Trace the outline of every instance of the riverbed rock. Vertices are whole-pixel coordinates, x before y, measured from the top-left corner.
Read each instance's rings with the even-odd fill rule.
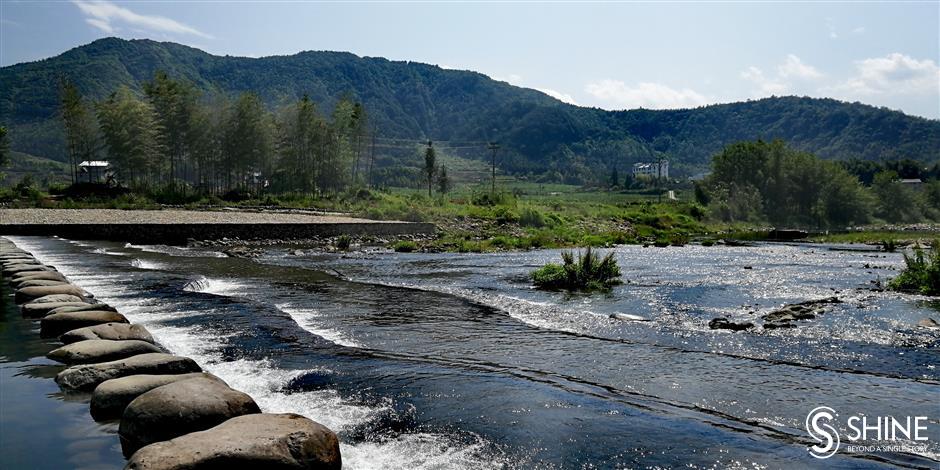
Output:
[[[83,302],[84,298],[70,294],[51,294],[40,297],[34,299],[30,301],[25,305],[39,304],[44,303],[53,303],[76,302]]]
[[[23,282],[31,280],[52,280],[67,281],[64,275],[56,271],[35,271],[31,272],[26,272],[13,276],[10,282],[17,287]]]
[[[222,381],[213,375],[203,372],[195,372],[197,373],[161,375],[139,374],[104,381],[95,388],[91,400],[90,408],[92,417],[99,421],[119,419],[127,405],[140,395],[156,388],[179,381],[202,377]]]
[[[126,467],[130,470],[177,470],[203,468],[323,469],[328,470],[338,470],[342,468],[338,437],[327,428],[305,417],[294,414],[252,414],[233,418],[208,430],[192,433],[164,442],[152,444],[137,451],[130,459]]]
[[[922,328],[935,329],[940,329],[940,323],[933,319],[928,317],[923,319],[918,322],[917,326]]]
[[[48,315],[42,318],[40,326],[40,335],[44,338],[50,338],[57,337],[68,331],[80,328],[85,327],[108,323],[130,323],[125,317],[117,312],[92,310],[90,311],[68,312],[59,313]]]
[[[81,364],[107,362],[147,353],[153,353],[166,352],[152,343],[138,340],[116,340],[94,339],[69,344],[53,350],[46,355],[47,358],[70,365]]]
[[[3,267],[1,271],[4,277],[12,277],[17,274],[29,272],[45,272],[52,271],[52,268],[41,264],[36,263],[34,264],[14,264]]]
[[[119,341],[136,340],[154,343],[154,339],[149,332],[144,326],[137,324],[111,323],[110,323],[75,329],[62,334],[58,339],[65,344],[69,344],[81,341],[102,339]]]
[[[17,256],[11,257],[0,258],[0,266],[10,266],[18,264],[29,264],[27,265],[41,264],[39,261],[32,257],[28,256]]]
[[[125,456],[130,456],[140,448],[153,443],[172,439],[188,433],[202,431],[218,425],[229,419],[242,415],[260,413],[260,409],[251,397],[242,392],[234,390],[219,381],[203,378],[196,378],[168,384],[146,392],[134,399],[125,409],[120,422],[119,435]]]
[[[74,285],[69,284],[58,286],[46,286],[26,287],[20,288],[16,290],[14,299],[16,303],[21,304],[43,296],[57,294],[63,294],[74,295],[78,297],[89,297],[88,293]]]
[[[26,287],[45,286],[56,286],[65,284],[69,284],[67,281],[57,280],[27,280],[16,285],[20,288]]]
[[[81,306],[75,305],[62,306],[54,309],[48,313],[52,314],[56,313],[73,312],[94,310],[103,311],[110,311],[117,312],[116,308],[105,303],[87,303]]]
[[[800,320],[806,320],[813,319],[819,314],[825,313],[823,309],[815,309],[801,305],[792,305],[773,311],[762,316],[762,319],[767,322],[786,322]]]
[[[754,327],[754,323],[748,322],[737,323],[731,321],[727,318],[723,317],[719,317],[711,320],[708,325],[710,329],[725,329],[733,331],[743,331]]]
[[[90,305],[94,305],[81,301],[76,301],[72,302],[59,302],[37,303],[28,303],[21,306],[21,313],[24,318],[41,318],[50,314],[54,310],[65,307],[72,307],[79,308]]]
[[[72,366],[62,371],[56,376],[55,381],[62,387],[68,389],[91,391],[102,382],[116,378],[142,374],[160,375],[181,374],[197,372],[201,372],[201,368],[190,358],[163,353],[147,353],[120,360],[101,363]]]

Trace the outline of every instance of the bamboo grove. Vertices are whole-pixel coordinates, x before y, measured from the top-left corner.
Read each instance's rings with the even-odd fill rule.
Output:
[[[339,98],[327,120],[307,96],[269,112],[258,95],[247,91],[235,97],[220,96],[204,97],[191,85],[158,71],[153,80],[144,84],[142,97],[123,86],[96,103],[83,97],[74,85],[65,79],[62,83],[60,115],[63,123],[73,183],[79,181],[79,162],[107,159],[113,176],[110,182],[137,190],[163,188],[178,192],[217,194],[234,191],[256,194],[265,190],[319,194],[341,191],[353,185],[368,184],[371,154],[368,147],[369,124],[364,106],[346,97]]]

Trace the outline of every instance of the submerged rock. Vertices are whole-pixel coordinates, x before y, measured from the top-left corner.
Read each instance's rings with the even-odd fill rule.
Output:
[[[203,468],[321,469],[338,470],[342,468],[339,441],[334,433],[318,423],[296,414],[254,414],[233,418],[211,429],[182,436],[169,441],[152,444],[137,451],[130,459],[126,468],[133,470],[177,470]]]
[[[73,295],[79,297],[90,297],[87,292],[71,284],[56,286],[46,286],[24,287],[16,290],[14,299],[16,303],[21,304],[46,295],[61,294]]]
[[[144,326],[137,324],[113,323],[107,323],[93,326],[80,328],[66,332],[59,337],[59,340],[66,344],[74,343],[79,341],[94,340],[98,339],[123,341],[130,340],[138,340],[150,343],[154,343],[154,339],[149,332]]]
[[[94,339],[74,343],[66,345],[49,352],[45,357],[66,364],[81,364],[112,361],[142,354],[165,352],[152,343],[139,340],[116,340]]]
[[[710,321],[708,325],[710,329],[725,329],[733,331],[743,331],[754,327],[755,325],[750,322],[739,323],[733,322],[724,317],[718,317]]]
[[[44,338],[48,338],[57,337],[68,331],[80,328],[85,327],[108,323],[130,323],[125,317],[117,312],[92,310],[88,311],[67,312],[51,314],[42,318],[40,326],[40,335]]]
[[[124,410],[119,429],[119,435],[124,453],[129,456],[145,445],[175,438],[188,433],[206,430],[235,417],[248,414],[260,413],[260,409],[251,397],[242,392],[234,390],[219,381],[206,378],[196,378],[171,383],[146,392],[134,399]]]
[[[843,303],[838,297],[828,297],[822,299],[806,301],[787,305],[780,309],[771,312],[762,316],[763,321],[778,324],[770,327],[775,328],[783,327],[783,323],[792,322],[792,321],[813,319],[817,316],[825,313],[825,309],[819,307],[822,305]]]
[[[109,362],[73,366],[61,371],[54,380],[63,388],[88,391],[92,390],[99,384],[107,380],[139,374],[152,374],[156,375],[179,374],[201,372],[201,368],[190,358],[161,353],[149,353]]]
[[[933,319],[928,317],[923,319],[918,322],[917,326],[919,327],[931,329],[940,329],[940,323]]]
[[[165,385],[179,381],[202,377],[222,381],[213,375],[203,372],[196,373],[161,375],[140,374],[107,380],[98,385],[94,390],[91,400],[90,408],[92,417],[96,420],[100,421],[120,418],[125,408],[136,398],[146,392]]]

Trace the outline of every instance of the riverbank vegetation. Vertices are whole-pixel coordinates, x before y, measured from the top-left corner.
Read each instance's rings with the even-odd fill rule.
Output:
[[[932,246],[926,250],[920,246],[915,247],[911,253],[904,252],[905,267],[900,274],[889,282],[889,288],[893,290],[935,296],[940,295],[940,247],[935,240]]]
[[[589,247],[582,252],[576,254],[565,250],[561,254],[563,264],[550,263],[530,273],[535,286],[542,289],[557,290],[593,290],[606,289],[620,283],[620,270],[612,251],[603,258]]]

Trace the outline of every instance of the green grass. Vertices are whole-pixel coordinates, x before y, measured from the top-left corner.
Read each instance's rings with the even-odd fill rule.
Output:
[[[882,230],[867,230],[865,231],[856,231],[841,233],[836,233],[817,235],[810,237],[810,241],[829,243],[844,243],[877,244],[884,245],[886,241],[892,242],[895,246],[906,245],[924,240],[931,240],[937,236],[937,232],[922,231]]]
[[[912,253],[904,253],[905,269],[896,277],[889,282],[889,288],[893,290],[935,296],[940,295],[940,250],[935,242],[932,248],[925,250],[919,247],[915,247]]]
[[[583,253],[579,252],[576,257],[572,252],[566,251],[561,253],[563,264],[550,263],[532,272],[531,277],[535,286],[541,289],[556,290],[578,290],[585,291],[605,289],[620,283],[620,271],[612,251],[602,258],[589,247]]]

